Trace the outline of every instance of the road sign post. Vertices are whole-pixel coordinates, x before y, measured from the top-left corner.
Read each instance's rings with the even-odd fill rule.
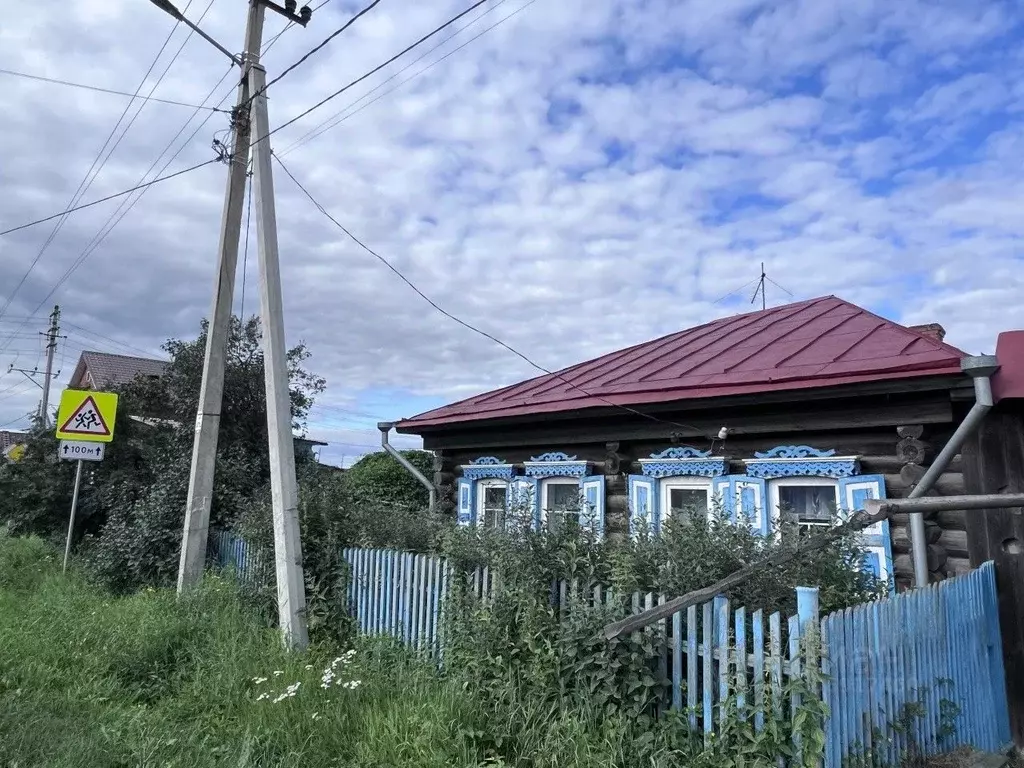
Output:
[[[62,574],[66,572],[70,551],[75,520],[82,473],[83,461],[79,459],[77,462],[68,530],[62,569]]]
[[[105,444],[113,440],[118,397],[116,393],[96,392],[66,389],[62,394],[56,424],[56,437],[61,441],[58,453],[59,459],[76,461],[76,469],[62,571],[66,573],[73,535],[82,475],[83,461],[102,461],[105,454]]]

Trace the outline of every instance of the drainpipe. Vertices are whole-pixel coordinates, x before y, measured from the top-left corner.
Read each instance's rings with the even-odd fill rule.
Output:
[[[394,426],[394,422],[380,422],[376,425],[381,432],[381,444],[384,450],[392,456],[411,474],[428,489],[429,495],[429,510],[433,513],[436,503],[436,490],[433,484],[410,462],[397,450],[389,443],[388,438],[389,432]]]
[[[965,357],[961,364],[962,371],[974,378],[975,402],[971,409],[907,498],[916,499],[928,492],[958,453],[966,439],[979,425],[993,405],[990,376],[1000,367],[994,355]],[[927,546],[923,513],[918,511],[910,513],[910,527],[915,584],[918,589],[928,586]]]

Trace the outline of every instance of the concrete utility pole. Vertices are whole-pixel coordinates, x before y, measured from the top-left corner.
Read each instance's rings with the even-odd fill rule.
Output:
[[[242,75],[233,116],[233,151],[229,159],[229,173],[222,216],[214,297],[208,325],[199,405],[195,425],[195,433],[177,587],[179,594],[200,581],[205,565],[224,381],[227,346],[231,330],[234,285],[243,212],[250,139],[248,102],[250,98],[248,68],[259,61],[265,10],[260,2],[251,2],[249,6],[242,63]]]
[[[47,332],[47,353],[42,396],[40,405],[39,420],[45,430],[49,425],[49,417],[48,410],[50,386],[52,376],[53,362],[59,331],[60,307],[55,306],[50,316],[50,326]]]
[[[265,71],[258,65],[266,7],[305,28],[313,13],[307,5],[295,12],[296,0],[286,0],[284,7],[270,0],[250,0],[243,55],[237,58],[190,22],[167,0],[150,0],[159,8],[198,32],[243,69],[232,119],[233,137],[229,176],[222,218],[215,291],[208,329],[178,578],[178,594],[199,582],[205,565],[227,350],[231,330],[233,295],[249,153],[253,128],[261,139],[257,147],[256,193],[260,200],[258,215],[267,400],[280,622],[286,644],[292,648],[304,648],[308,643],[297,509],[297,499],[286,361],[272,182],[270,178],[269,133],[265,94]]]
[[[271,164],[270,131],[265,90],[265,70],[256,63],[249,70],[250,90],[255,96],[251,104],[252,124],[257,139],[254,149],[254,193],[256,201],[263,353],[266,385],[275,557],[280,625],[286,645],[291,648],[305,648],[308,644],[304,582],[298,514],[298,498],[283,316],[283,306],[276,223],[276,213]]]

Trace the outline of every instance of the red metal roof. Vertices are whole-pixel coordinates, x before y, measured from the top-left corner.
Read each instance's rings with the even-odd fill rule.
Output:
[[[828,296],[761,311],[724,318],[594,359],[563,370],[451,404],[399,422],[398,430],[416,433],[419,428],[515,416],[546,414],[614,404],[627,406],[888,380],[959,373],[962,351],[833,296]]]
[[[991,382],[995,401],[1011,398],[1024,398],[1024,330],[1002,332],[997,338],[996,355],[1000,368],[993,376]]]

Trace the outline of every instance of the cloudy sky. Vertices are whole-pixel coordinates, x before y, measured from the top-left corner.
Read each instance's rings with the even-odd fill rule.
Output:
[[[971,352],[992,352],[998,331],[1024,327],[1021,240],[1024,229],[1022,13],[1016,2],[882,0],[491,0],[399,61],[273,136],[272,142],[294,174],[331,213],[445,308],[554,368],[723,315],[746,311],[763,260],[771,305],[833,293],[904,323],[941,322],[953,343]],[[0,426],[21,427],[40,390],[14,368],[41,366],[40,332],[54,303],[61,304],[67,336],[57,355],[63,385],[82,349],[155,354],[165,338],[193,336],[210,303],[226,166],[216,164],[71,215],[54,237],[54,221],[0,237]],[[402,417],[537,373],[515,356],[437,313],[375,259],[348,240],[275,168],[287,336],[312,348],[311,367],[329,380],[309,432],[332,443],[322,459],[346,464],[378,442],[374,421]],[[0,73],[0,231],[63,210],[85,180],[85,202],[212,158],[211,140],[227,138],[225,114],[137,100],[112,134],[130,99]],[[173,30],[140,93],[172,101],[227,107],[235,98],[227,58],[144,0],[35,0],[0,20],[0,68],[133,93]],[[270,124],[279,126],[473,4],[469,0],[386,0],[270,89]],[[335,30],[364,3],[328,0],[304,30],[268,13],[264,62],[272,78]],[[246,7],[241,0],[176,0],[189,16],[232,51],[241,48]],[[236,312],[258,311],[253,236],[236,287]]]

